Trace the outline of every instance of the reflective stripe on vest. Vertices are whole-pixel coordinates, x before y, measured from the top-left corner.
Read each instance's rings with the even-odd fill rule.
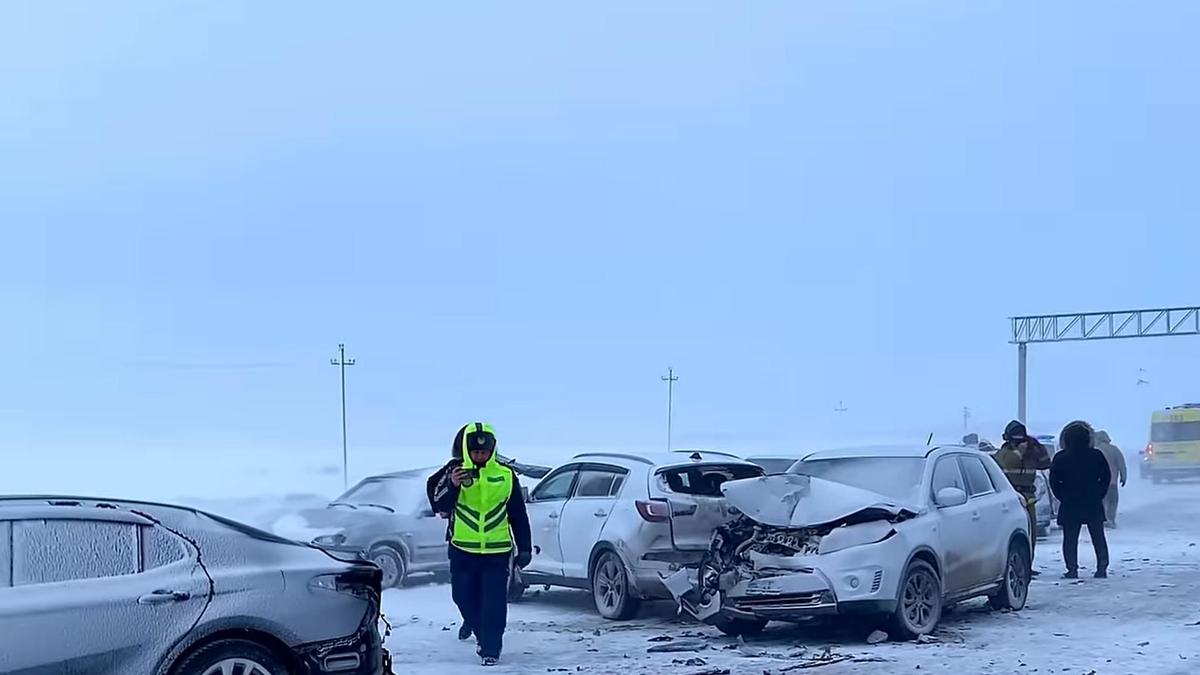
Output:
[[[513,490],[513,475],[510,469],[499,464],[493,459],[480,469],[480,476],[469,486],[461,487],[456,505],[451,544],[464,551],[479,553],[506,553],[512,550],[511,537],[507,512],[507,504]]]

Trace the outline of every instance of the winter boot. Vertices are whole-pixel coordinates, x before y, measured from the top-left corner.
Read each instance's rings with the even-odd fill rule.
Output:
[[[472,636],[473,632],[470,626],[464,623],[460,628],[458,632],[458,640],[465,641]]]
[[[1108,577],[1107,570],[1101,569],[1095,572],[1093,576],[1097,579],[1107,579]]]
[[[1062,576],[1063,579],[1079,579],[1078,570],[1070,570],[1065,573]]]
[[[483,656],[481,658],[481,665],[487,667],[491,666],[495,666],[499,664],[499,657]]]

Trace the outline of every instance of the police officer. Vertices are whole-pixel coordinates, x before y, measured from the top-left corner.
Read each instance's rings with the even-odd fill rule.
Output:
[[[453,512],[449,509],[439,509],[438,503],[438,496],[443,494],[450,487],[450,476],[454,470],[461,467],[463,463],[463,441],[464,435],[470,425],[464,425],[458,431],[451,445],[451,458],[449,462],[428,478],[426,488],[430,509],[440,517],[447,520],[447,526],[445,540],[448,544],[451,540]],[[462,619],[458,634],[458,640],[467,640],[474,634],[466,615],[462,614]]]
[[[1046,448],[1035,438],[1029,435],[1025,425],[1015,419],[1006,426],[1003,436],[1004,442],[1000,450],[993,455],[1014,488],[1024,499],[1028,516],[1031,545],[1031,561],[1036,546],[1031,544],[1036,537],[1036,477],[1039,470],[1049,469],[1051,465],[1051,457]]]
[[[449,552],[453,598],[464,618],[465,624],[474,631],[482,664],[488,666],[498,664],[507,617],[507,595],[509,562],[515,544],[517,566],[523,568],[531,562],[532,551],[529,521],[518,479],[513,471],[496,460],[496,434],[489,424],[476,422],[467,426],[462,436],[462,465],[450,471],[448,481],[439,487],[435,495],[435,511],[452,514]]]

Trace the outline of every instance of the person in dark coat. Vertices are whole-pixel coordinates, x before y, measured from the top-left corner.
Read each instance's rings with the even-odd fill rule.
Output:
[[[1110,484],[1111,474],[1106,457],[1094,447],[1092,428],[1086,422],[1076,421],[1067,425],[1060,436],[1063,451],[1055,455],[1050,470],[1050,488],[1060,502],[1057,522],[1063,529],[1063,554],[1067,571],[1063,576],[1068,579],[1078,579],[1078,540],[1082,527],[1087,526],[1094,547],[1096,558],[1095,578],[1106,578],[1109,558],[1104,525],[1105,520],[1104,499]]]

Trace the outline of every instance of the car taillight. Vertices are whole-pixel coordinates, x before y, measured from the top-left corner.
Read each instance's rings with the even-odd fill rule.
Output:
[[[382,572],[373,565],[358,565],[342,573],[319,575],[310,580],[309,585],[311,589],[343,593],[365,598],[378,598],[381,592]]]
[[[1154,452],[1152,443],[1150,443],[1146,446],[1145,453],[1145,457],[1148,459],[1152,457]]]
[[[657,501],[637,500],[635,503],[638,512],[645,521],[653,523],[658,523],[667,522],[670,517],[670,507],[667,501]]]

